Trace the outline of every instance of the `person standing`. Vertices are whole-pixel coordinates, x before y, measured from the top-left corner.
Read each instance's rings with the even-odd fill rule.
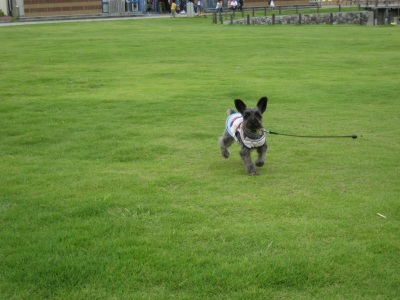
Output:
[[[232,0],[230,3],[230,10],[234,12],[235,11],[237,10],[238,4],[237,0]]]
[[[216,13],[222,13],[223,5],[223,4],[222,0],[218,0],[216,7]]]
[[[181,3],[180,9],[182,13],[185,13],[186,11],[186,1],[184,0],[182,0]]]
[[[243,10],[244,1],[242,0],[238,0],[238,10],[241,11]]]
[[[204,15],[203,4],[203,0],[197,0],[197,10],[198,16],[203,15]]]
[[[172,0],[171,9],[171,17],[175,18],[176,16],[176,5],[175,0]]]
[[[147,13],[149,17],[151,15],[152,5],[153,5],[152,0],[147,0]]]

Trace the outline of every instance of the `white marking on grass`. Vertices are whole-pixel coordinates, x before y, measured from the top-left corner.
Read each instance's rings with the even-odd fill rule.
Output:
[[[268,246],[267,249],[267,250],[272,246],[273,242],[274,241],[271,241]]]

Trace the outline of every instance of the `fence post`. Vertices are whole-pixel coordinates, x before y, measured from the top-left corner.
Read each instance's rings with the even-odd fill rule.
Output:
[[[333,25],[333,13],[330,13],[330,24]]]
[[[373,26],[376,26],[376,16],[377,18],[376,14],[376,10],[373,10]]]
[[[298,5],[294,6],[296,7],[296,14],[298,14]]]
[[[253,6],[252,11],[252,16],[254,17],[255,14],[255,10]]]
[[[220,23],[223,24],[223,20],[222,13],[219,14]]]
[[[272,25],[275,25],[275,14],[272,14]]]
[[[268,8],[264,7],[264,16],[268,15],[267,14],[267,9]]]
[[[247,15],[247,25],[250,25],[250,15]]]
[[[301,19],[302,15],[300,13],[299,15],[299,25],[301,25]]]
[[[281,15],[281,7],[279,5],[279,15]]]
[[[230,17],[230,24],[233,25],[233,14],[231,14]]]

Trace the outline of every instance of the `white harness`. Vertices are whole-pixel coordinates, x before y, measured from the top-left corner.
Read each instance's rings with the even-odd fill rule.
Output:
[[[226,130],[238,143],[242,142],[246,148],[256,148],[262,146],[266,143],[266,139],[265,134],[263,129],[258,135],[257,138],[252,138],[248,137],[242,127],[243,119],[242,115],[239,113],[234,113],[229,116],[226,123]],[[241,139],[239,141],[238,135]]]

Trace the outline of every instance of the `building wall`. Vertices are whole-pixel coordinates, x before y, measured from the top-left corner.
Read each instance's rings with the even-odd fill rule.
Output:
[[[7,0],[0,0],[0,8],[5,15],[9,14],[8,13],[8,11]]]
[[[102,13],[102,0],[24,0],[24,16],[43,16],[66,15],[91,14],[98,13]]]

